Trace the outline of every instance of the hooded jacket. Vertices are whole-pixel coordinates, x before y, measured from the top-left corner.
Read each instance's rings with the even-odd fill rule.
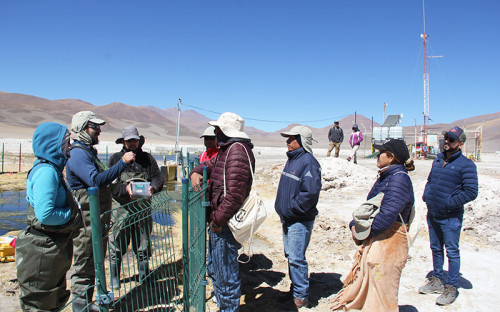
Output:
[[[71,215],[71,210],[67,203],[66,194],[62,172],[66,163],[67,159],[62,150],[62,144],[67,128],[60,124],[51,122],[40,124],[34,132],[32,145],[36,159],[26,181],[27,193],[26,199],[34,209],[36,217],[41,224],[54,226],[66,224],[70,219]]]
[[[357,131],[352,133],[350,137],[349,144],[350,142],[351,147],[353,147],[356,145],[360,145],[360,144],[363,140],[363,136],[361,131],[359,130]]]
[[[423,199],[427,204],[428,214],[436,218],[446,218],[463,216],[464,210],[464,204],[473,200],[478,196],[478,179],[476,165],[459,150],[445,161],[444,154],[440,153],[434,161],[424,190]]]
[[[193,169],[191,174],[195,172],[201,175],[203,174],[203,167],[207,166],[208,169],[210,209],[208,217],[208,222],[212,221],[221,226],[226,225],[228,221],[241,207],[245,199],[249,195],[252,184],[252,175],[250,169],[251,164],[253,170],[255,170],[255,160],[252,149],[253,145],[248,139],[230,138],[227,142],[223,143],[217,156],[205,162],[201,163]],[[225,168],[226,190],[226,196],[224,196],[224,166]],[[247,152],[250,158],[250,163],[248,159]],[[234,147],[229,149],[234,143]],[[235,144],[237,142],[242,144]]]
[[[318,201],[321,188],[321,168],[315,157],[311,154],[305,151],[303,146],[295,150],[287,152],[288,160],[282,173],[279,184],[275,204],[275,210],[281,219],[282,223],[291,222],[309,221],[314,220],[318,212],[316,206]]]

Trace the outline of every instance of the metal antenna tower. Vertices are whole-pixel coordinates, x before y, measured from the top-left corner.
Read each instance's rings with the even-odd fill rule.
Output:
[[[425,16],[425,0],[423,0],[423,26],[424,30],[423,34],[420,35],[423,40],[423,71],[424,93],[424,108],[423,115],[424,119],[423,130],[423,137],[424,145],[427,145],[427,127],[430,119],[429,116],[430,112],[429,105],[429,58],[439,58],[444,56],[428,56],[428,41],[429,37],[426,33]]]

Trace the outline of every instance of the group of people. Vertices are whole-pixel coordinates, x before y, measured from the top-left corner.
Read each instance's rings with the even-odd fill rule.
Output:
[[[94,273],[87,187],[99,186],[102,223],[108,225],[112,198],[122,205],[132,201],[131,184],[138,179],[150,181],[149,196],[162,190],[163,179],[154,158],[140,149],[145,140],[134,127],[125,127],[116,144],[123,144],[123,150],[111,157],[108,168],[99,161],[95,147],[104,121],[87,111],[73,116],[71,131],[78,136],[71,145],[66,126],[54,123],[41,124],[33,135],[33,149],[37,158],[27,178],[28,228],[19,234],[16,246],[16,261],[23,310],[59,310],[71,295],[66,289],[66,273],[72,264],[73,311],[97,311],[98,307],[92,304]],[[404,140],[391,139],[374,147],[379,151],[377,158],[378,175],[361,213],[357,209],[349,226],[355,244],[359,245],[353,267],[344,280],[344,287],[332,301],[332,310],[398,311],[398,289],[402,271],[406,263],[410,243],[407,237],[415,202],[412,183],[408,172],[415,169]],[[207,166],[209,207],[207,211],[208,237],[207,275],[211,279],[218,307],[222,312],[239,310],[241,291],[241,279],[239,275],[238,251],[241,247],[228,227],[228,222],[241,206],[252,188],[255,163],[252,140],[244,131],[244,120],[237,113],[225,112],[215,121],[211,121],[202,135],[207,150],[200,156],[200,164],[190,172],[191,185],[195,188],[202,180],[203,168]],[[423,197],[428,209],[427,219],[434,269],[426,284],[419,289],[420,293],[439,293],[436,304],[449,305],[456,299],[460,266],[459,241],[465,203],[475,199],[478,192],[476,165],[460,152],[466,137],[462,129],[455,127],[444,133],[444,150],[433,163]],[[309,275],[306,254],[313,230],[321,187],[321,167],[312,150],[313,132],[305,126],[295,126],[289,131],[280,133],[286,140],[287,160],[279,182],[274,206],[282,224],[284,254],[287,259],[291,288],[277,300],[302,308],[309,305]],[[138,260],[141,280],[146,279],[149,268],[151,219],[146,218],[135,229],[119,229],[110,236],[111,286],[118,289],[121,259],[130,241]],[[337,158],[344,133],[336,121],[329,134],[330,144],[328,157],[334,147]],[[356,151],[363,136],[355,124],[351,138],[352,154],[347,160],[356,159]],[[444,246],[449,260],[448,280],[443,277]],[[66,164],[67,182],[62,172]]]
[[[354,218],[349,225],[355,244],[360,246],[356,253],[353,267],[344,280],[344,287],[332,301],[332,310],[398,311],[398,295],[400,278],[407,259],[410,242],[408,231],[415,212],[415,201],[412,182],[408,172],[416,169],[405,142],[398,139],[391,139],[373,146],[378,152],[377,159],[378,175],[360,215],[353,214]],[[241,246],[234,238],[228,226],[228,222],[241,206],[252,186],[251,168],[255,166],[251,140],[244,131],[244,119],[233,113],[224,113],[215,121],[208,122],[214,129],[206,129],[210,133],[214,131],[220,150],[194,168],[190,176],[192,186],[201,183],[203,166],[208,168],[210,208],[207,212],[209,227],[208,262],[207,272],[212,281],[217,304],[220,311],[239,311],[241,291],[241,280],[239,276],[238,250]],[[420,294],[439,293],[435,304],[446,305],[453,303],[457,297],[460,258],[458,246],[465,203],[477,198],[478,188],[476,165],[461,153],[461,149],[466,139],[464,131],[458,127],[444,132],[444,150],[434,162],[428,179],[423,198],[428,207],[427,219],[433,258],[433,272],[424,286],[419,289]],[[281,134],[286,140],[288,158],[279,181],[274,208],[281,220],[284,250],[291,282],[290,290],[277,299],[281,302],[291,302],[297,308],[308,307],[309,289],[308,263],[305,254],[310,241],[315,219],[318,214],[317,205],[321,188],[321,166],[313,155],[311,130],[304,126],[297,126]],[[337,121],[329,132],[330,145],[327,158],[334,147],[336,158],[344,135]],[[353,152],[347,161],[353,159],[363,137],[356,124],[353,128],[350,141]],[[444,282],[443,269],[445,246],[449,261],[448,280]],[[362,219],[367,210],[371,212],[366,220]],[[226,184],[228,192],[222,193]],[[214,147],[206,144],[207,149]]]
[[[72,268],[71,277],[72,311],[99,311],[99,307],[92,303],[95,283],[95,274],[90,223],[90,212],[88,188],[99,187],[99,206],[101,217],[101,225],[103,229],[109,228],[113,201],[123,205],[133,200],[131,184],[138,180],[150,182],[149,196],[162,190],[164,180],[155,159],[141,149],[145,139],[134,126],[125,127],[115,143],[124,145],[120,152],[113,154],[109,161],[109,168],[100,161],[94,146],[98,144],[102,126],[106,123],[90,111],[82,111],[72,116],[71,131],[75,136],[71,144],[70,133],[66,126],[56,123],[44,123],[38,126],[33,135],[33,150],[37,159],[28,174],[27,183],[27,196],[28,206],[27,219],[28,227],[18,235],[16,243],[16,259],[17,275],[20,288],[20,303],[23,311],[58,311],[66,304],[70,296],[66,283],[66,273]],[[136,227],[113,228],[110,237],[111,280],[113,289],[118,287],[121,258],[126,251],[130,242],[138,260],[141,281],[147,277],[150,252],[150,243],[151,219],[147,217]],[[108,232],[103,231],[103,246],[106,252]],[[62,173],[66,168],[66,178]]]
[[[339,126],[339,121],[334,121],[334,125],[329,129],[328,138],[329,142],[329,147],[327,152],[326,157],[330,157],[332,150],[335,149],[334,157],[339,158],[340,147],[343,142],[344,138],[343,129]],[[359,129],[358,125],[355,122],[352,126],[352,132],[349,141],[351,148],[351,154],[347,157],[347,161],[352,161],[357,164],[357,152],[363,139],[362,133]]]

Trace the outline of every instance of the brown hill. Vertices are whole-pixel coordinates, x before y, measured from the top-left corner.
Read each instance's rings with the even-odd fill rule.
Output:
[[[0,129],[3,137],[30,138],[36,126],[43,122],[52,121],[70,125],[72,115],[81,110],[92,110],[100,117],[107,121],[102,137],[103,140],[112,141],[121,135],[121,130],[125,125],[135,124],[150,142],[171,144],[175,142],[175,138],[177,119],[177,108],[162,109],[149,106],[135,107],[123,103],[115,102],[101,106],[96,106],[90,103],[77,99],[70,99],[50,100],[34,96],[0,91]],[[500,112],[496,113],[465,118],[449,124],[434,124],[429,127],[431,132],[438,133],[448,129],[453,125],[458,125],[469,130],[473,130],[482,125],[483,129],[483,151],[490,152],[499,150],[500,138],[496,132],[500,127]],[[199,136],[208,125],[209,118],[193,110],[181,110],[181,143],[194,144],[201,144]],[[257,146],[284,146],[284,139],[280,136],[280,132],[287,131],[295,125],[290,125],[285,128],[274,132],[267,132],[251,127],[245,127],[245,131]],[[327,136],[330,126],[320,128],[310,127],[317,142],[314,146],[324,148],[328,146]],[[351,132],[351,127],[354,122],[354,116],[350,115],[340,120],[340,125],[344,130],[346,141]],[[371,132],[372,121],[362,115],[356,115],[356,121],[363,132]],[[404,131],[407,138],[413,135],[416,127],[404,127]],[[375,127],[381,125],[373,123]]]

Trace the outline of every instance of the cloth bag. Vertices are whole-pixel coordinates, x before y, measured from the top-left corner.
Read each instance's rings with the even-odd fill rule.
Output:
[[[264,204],[258,193],[256,184],[252,182],[252,188],[248,197],[244,201],[242,206],[231,218],[228,222],[228,225],[236,240],[243,246],[248,243],[249,256],[251,256],[251,249],[250,247],[253,235],[264,221],[266,219],[267,215],[266,209]],[[249,161],[252,177],[252,181],[254,181],[254,174],[249,155],[243,144],[236,142],[229,148],[230,150],[235,144],[239,144],[243,146],[247,155]],[[224,167],[224,197],[226,195],[225,165]],[[229,150],[228,151],[229,156]]]

